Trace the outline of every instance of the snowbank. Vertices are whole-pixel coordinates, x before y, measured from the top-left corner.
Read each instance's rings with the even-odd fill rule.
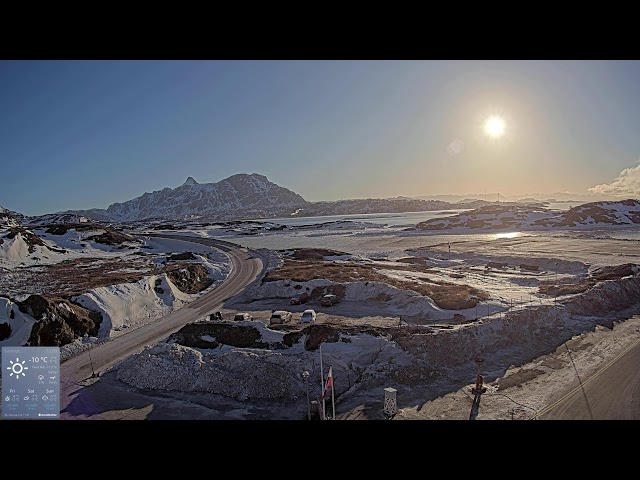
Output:
[[[97,288],[91,290],[84,294],[72,298],[72,300],[89,309],[100,312],[104,317],[100,327],[99,338],[106,338],[121,330],[147,323],[168,314],[197,297],[196,296],[183,293],[174,285],[166,275],[162,274],[146,277],[137,282]]]
[[[146,348],[140,353],[132,356],[119,365],[117,375],[120,380],[138,388],[149,389],[208,392],[244,401],[251,399],[275,400],[280,399],[295,399],[305,394],[306,386],[302,377],[302,371],[309,370],[312,379],[319,379],[319,351],[305,351],[306,335],[303,334],[290,348],[273,350],[265,349],[242,349],[225,346],[210,350],[196,349],[176,344],[165,343]],[[337,395],[349,390],[359,378],[362,383],[381,376],[380,364],[397,369],[411,365],[412,357],[387,339],[368,335],[342,335],[342,341],[323,344],[323,360],[325,366],[332,365],[334,376],[341,378],[335,385]],[[282,339],[284,333],[271,331],[260,322],[241,322],[250,325],[261,331],[261,341]]]
[[[31,333],[31,327],[35,324],[36,320],[28,314],[21,312],[16,304],[7,298],[0,298],[0,324],[8,323],[11,332],[9,337],[0,341],[0,347],[5,346],[21,346],[25,345],[29,338]],[[12,310],[14,318],[10,318]]]
[[[0,248],[0,260],[3,260],[8,263],[20,263],[25,261],[29,255],[29,246],[20,233],[18,233],[13,239],[4,238]],[[36,247],[37,249],[41,249],[41,247]]]

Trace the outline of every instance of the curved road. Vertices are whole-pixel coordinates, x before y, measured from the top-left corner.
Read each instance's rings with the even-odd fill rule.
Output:
[[[223,302],[241,291],[258,277],[264,267],[261,260],[252,256],[247,250],[228,242],[205,238],[154,234],[149,236],[167,238],[198,243],[222,250],[230,257],[232,264],[231,270],[226,280],[209,293],[161,318],[74,356],[61,364],[61,391],[60,406],[63,411],[71,400],[71,396],[77,393],[79,383],[91,378],[93,370],[97,374],[125,359],[132,354],[142,351],[144,347],[162,341],[186,324],[194,321],[220,308]]]
[[[564,420],[640,420],[640,338],[621,353],[603,368],[558,400],[538,413],[536,418],[541,419]]]

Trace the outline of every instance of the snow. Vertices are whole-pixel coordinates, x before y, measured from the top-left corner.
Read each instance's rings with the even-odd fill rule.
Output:
[[[0,246],[0,266],[12,270],[19,267],[28,267],[40,265],[48,265],[84,257],[92,257],[111,258],[121,256],[125,253],[131,253],[137,250],[137,247],[125,250],[119,249],[113,246],[102,244],[85,239],[90,236],[103,233],[104,230],[83,231],[79,232],[74,229],[70,229],[64,235],[57,235],[47,234],[45,229],[36,229],[32,231],[48,246],[35,245],[33,254],[28,251],[29,246],[20,232],[13,239],[3,238],[4,242]]]
[[[10,336],[4,340],[0,340],[0,347],[5,346],[22,346],[27,342],[31,333],[31,329],[36,320],[27,314],[20,311],[17,305],[9,299],[0,297],[0,324],[8,323],[11,330]],[[14,311],[14,319],[10,318],[10,311]]]
[[[0,247],[0,264],[5,263],[14,263],[23,262],[29,254],[28,245],[23,238],[21,233],[19,233],[12,239],[5,238],[3,243]]]
[[[640,261],[640,250],[634,240],[614,240],[596,231],[518,232],[461,235],[439,232],[404,232],[399,229],[361,229],[333,224],[318,228],[264,232],[251,236],[242,235],[243,226],[232,232],[214,228],[170,233],[220,237],[257,249],[267,258],[271,269],[282,263],[282,257],[269,249],[312,247],[339,249],[350,254],[328,258],[335,262],[365,260],[390,278],[422,282],[443,281],[474,286],[490,293],[490,300],[481,302],[477,310],[441,310],[430,298],[377,282],[348,282],[344,301],[331,307],[332,314],[353,317],[363,325],[380,318],[413,317],[426,319],[425,325],[397,322],[417,334],[395,340],[388,336],[342,333],[339,341],[322,343],[323,365],[333,367],[339,414],[349,417],[363,404],[381,406],[384,386],[397,388],[401,408],[395,419],[469,418],[469,389],[475,380],[477,358],[482,357],[488,388],[479,419],[505,419],[512,415],[515,401],[524,406],[515,411],[516,418],[528,418],[576,384],[576,370],[586,378],[636,340],[640,332],[640,304],[640,279],[636,276],[602,283],[587,293],[556,298],[537,297],[540,281],[575,282],[598,266]],[[228,414],[229,418],[246,418],[254,402],[273,400],[276,418],[298,418],[306,413],[305,384],[300,373],[307,369],[319,384],[319,352],[304,349],[308,336],[303,333],[289,348],[280,347],[286,332],[272,329],[261,320],[232,323],[255,327],[268,348],[237,348],[225,344],[213,349],[197,349],[174,344],[159,344],[133,356],[118,366],[117,377],[132,386],[170,391],[215,393],[240,402]],[[196,297],[179,293],[164,274],[129,284],[94,289],[77,298],[81,304],[103,312],[105,320],[99,334],[100,341],[124,333],[130,327],[150,322]],[[284,280],[254,284],[226,304],[224,308],[245,307],[261,301],[277,303],[307,289],[332,285],[328,279],[317,279],[306,282]],[[228,259],[205,246],[181,241],[146,237],[144,250],[151,253],[193,252],[218,282],[228,274]],[[403,264],[393,261],[408,256],[421,257],[433,271],[426,272],[397,270]],[[499,380],[511,380],[535,370],[545,372],[508,390],[497,390]],[[449,321],[455,312],[480,321],[462,324]],[[293,402],[302,398],[298,410],[284,411],[283,399]],[[488,262],[507,263],[508,268],[484,270]],[[539,271],[519,270],[522,263],[539,266]],[[95,338],[76,341],[73,348],[81,349]],[[414,384],[399,379],[413,375],[420,379]],[[572,349],[571,362],[563,349],[564,344]],[[212,343],[216,338],[205,334],[199,338]],[[164,293],[155,292],[156,280]]]
[[[198,182],[192,177],[190,175],[184,183],[183,186],[188,186],[199,185]]]
[[[86,308],[100,312],[103,317],[98,336],[103,339],[118,335],[124,330],[147,323],[168,314],[196,298],[197,296],[183,293],[176,287],[166,275],[148,276],[137,282],[107,286],[93,289],[71,299]],[[156,287],[162,290],[161,294]]]
[[[394,420],[413,419],[468,418],[471,405],[470,389],[475,381],[476,359],[482,357],[487,390],[479,419],[530,418],[576,385],[576,369],[584,380],[638,339],[640,332],[640,316],[632,318],[632,311],[617,311],[617,319],[631,318],[615,324],[613,328],[605,328],[600,325],[610,315],[599,316],[570,314],[567,304],[558,306],[540,306],[513,311],[505,316],[445,330],[423,327],[424,333],[396,340],[388,336],[341,333],[339,341],[322,342],[322,357],[325,375],[329,365],[333,370],[335,392],[338,415],[348,419],[363,404],[374,405],[380,419],[384,387],[397,389],[400,409]],[[312,398],[318,397],[319,364],[320,352],[303,348],[308,337],[304,334],[289,348],[242,349],[225,345],[212,349],[197,349],[175,344],[159,344],[129,358],[118,367],[118,379],[139,388],[186,392],[209,392],[241,403],[247,411],[257,402],[272,401],[274,418],[301,418],[305,413],[305,384],[300,372],[307,370],[311,375]],[[241,322],[255,327],[260,333],[259,341],[272,345],[282,340],[284,333],[271,330],[259,321]],[[530,381],[516,381],[512,388],[499,390],[500,381],[510,380],[523,373],[543,369],[545,374]],[[634,278],[622,282],[640,289],[640,279]],[[297,409],[282,404],[300,399]],[[214,337],[208,335],[200,337],[208,341],[216,341]],[[417,383],[400,378],[416,377]],[[611,297],[611,293],[603,292],[602,297]],[[571,362],[566,352],[571,350]],[[524,407],[514,410],[516,404]]]
[[[201,263],[207,270],[209,276],[214,282],[207,290],[193,295],[181,292],[165,274],[146,276],[138,282],[121,284],[95,288],[72,299],[85,307],[102,313],[103,319],[99,333],[100,338],[107,338],[121,334],[130,328],[145,324],[170,313],[214,288],[228,276],[231,268],[228,257],[224,253],[199,244],[177,240],[149,238],[145,242],[149,252],[160,253],[200,252],[203,254],[195,254],[196,260],[188,261]]]
[[[322,343],[323,365],[333,365],[339,414],[348,419],[361,405],[382,405],[383,387],[397,387],[402,409],[394,419],[469,418],[469,391],[475,380],[477,365],[474,360],[481,355],[489,392],[479,418],[510,418],[514,405],[497,386],[499,380],[540,367],[553,354],[565,363],[541,377],[506,390],[506,395],[526,406],[515,412],[516,418],[529,418],[547,402],[552,402],[575,383],[575,371],[558,347],[593,341],[599,349],[578,349],[572,357],[585,376],[636,339],[640,320],[632,316],[639,312],[640,280],[636,277],[604,282],[588,293],[554,298],[537,296],[541,281],[574,283],[598,266],[640,261],[640,251],[634,242],[600,238],[601,233],[581,232],[579,237],[566,232],[536,233],[508,232],[500,237],[495,233],[458,236],[446,234],[417,234],[391,229],[364,234],[354,229],[348,234],[338,228],[326,228],[321,236],[312,236],[314,231],[276,231],[246,237],[236,233],[234,240],[251,248],[294,249],[308,247],[339,249],[350,254],[329,258],[335,262],[363,260],[389,277],[405,281],[443,281],[473,286],[490,293],[490,298],[475,308],[460,311],[442,310],[428,298],[378,282],[347,282],[344,300],[319,314],[354,318],[354,324],[364,325],[400,317],[405,321],[394,324],[423,333],[409,336],[405,345],[386,336],[340,334],[341,341]],[[182,389],[186,391],[214,393],[239,402],[234,410],[238,416],[247,415],[255,402],[273,400],[274,418],[302,418],[306,412],[304,400],[298,410],[284,412],[282,402],[305,398],[305,384],[299,372],[309,370],[313,378],[319,378],[318,352],[305,350],[305,333],[289,348],[274,348],[283,338],[283,332],[270,330],[265,319],[241,323],[255,326],[269,349],[242,349],[223,344],[215,349],[195,349],[178,345],[157,345],[128,360],[118,371],[119,379],[141,388]],[[246,311],[263,307],[268,310],[301,291],[331,285],[328,279],[316,279],[306,282],[283,280],[253,284],[224,307]],[[393,260],[409,256],[421,257],[433,270],[428,272],[397,270],[402,264]],[[468,321],[478,316],[478,321],[462,324],[451,321],[453,313],[463,313]],[[508,263],[507,268],[484,270],[489,262]],[[270,253],[271,267],[282,263],[283,255]],[[198,236],[217,236],[221,231],[197,229]],[[397,379],[415,375],[420,381],[414,385]],[[520,270],[520,264],[539,266],[539,271]],[[270,373],[279,390],[260,377]],[[411,317],[427,319],[424,325],[413,324]],[[167,378],[159,379],[164,368],[172,372]],[[614,329],[600,326],[614,321]],[[278,374],[268,364],[278,365]],[[451,241],[451,253],[445,246]]]

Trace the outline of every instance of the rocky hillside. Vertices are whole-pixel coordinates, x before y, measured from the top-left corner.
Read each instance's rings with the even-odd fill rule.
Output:
[[[15,214],[9,212],[3,209],[0,213],[0,259],[18,259],[40,251],[62,253],[65,249],[60,249],[46,244],[39,236],[30,230],[25,228]]]
[[[632,199],[622,201],[598,202],[589,203],[571,208],[567,211],[555,211],[539,205],[495,204],[482,207],[450,217],[431,219],[416,225],[416,229],[429,230],[443,230],[462,233],[477,230],[529,230],[553,228],[585,228],[603,226],[627,226],[640,225],[640,201]]]
[[[83,335],[96,336],[103,318],[99,312],[92,311],[72,303],[65,299],[57,297],[45,297],[38,295],[32,295],[22,302],[15,302],[21,311],[38,320],[32,327],[28,345],[33,346],[62,346],[72,342]]]

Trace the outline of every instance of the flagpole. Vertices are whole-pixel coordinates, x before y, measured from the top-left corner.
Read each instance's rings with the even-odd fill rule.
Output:
[[[335,420],[335,398],[334,394],[335,390],[335,386],[333,378],[333,371],[332,373],[332,383],[331,387],[332,391],[332,409],[333,415],[332,419]],[[332,366],[331,364],[330,369],[332,372]]]
[[[326,419],[325,410],[324,389],[325,387],[324,382],[323,369],[322,358],[321,343],[319,346],[320,360],[320,364],[321,384],[322,406],[321,420],[325,420]]]

